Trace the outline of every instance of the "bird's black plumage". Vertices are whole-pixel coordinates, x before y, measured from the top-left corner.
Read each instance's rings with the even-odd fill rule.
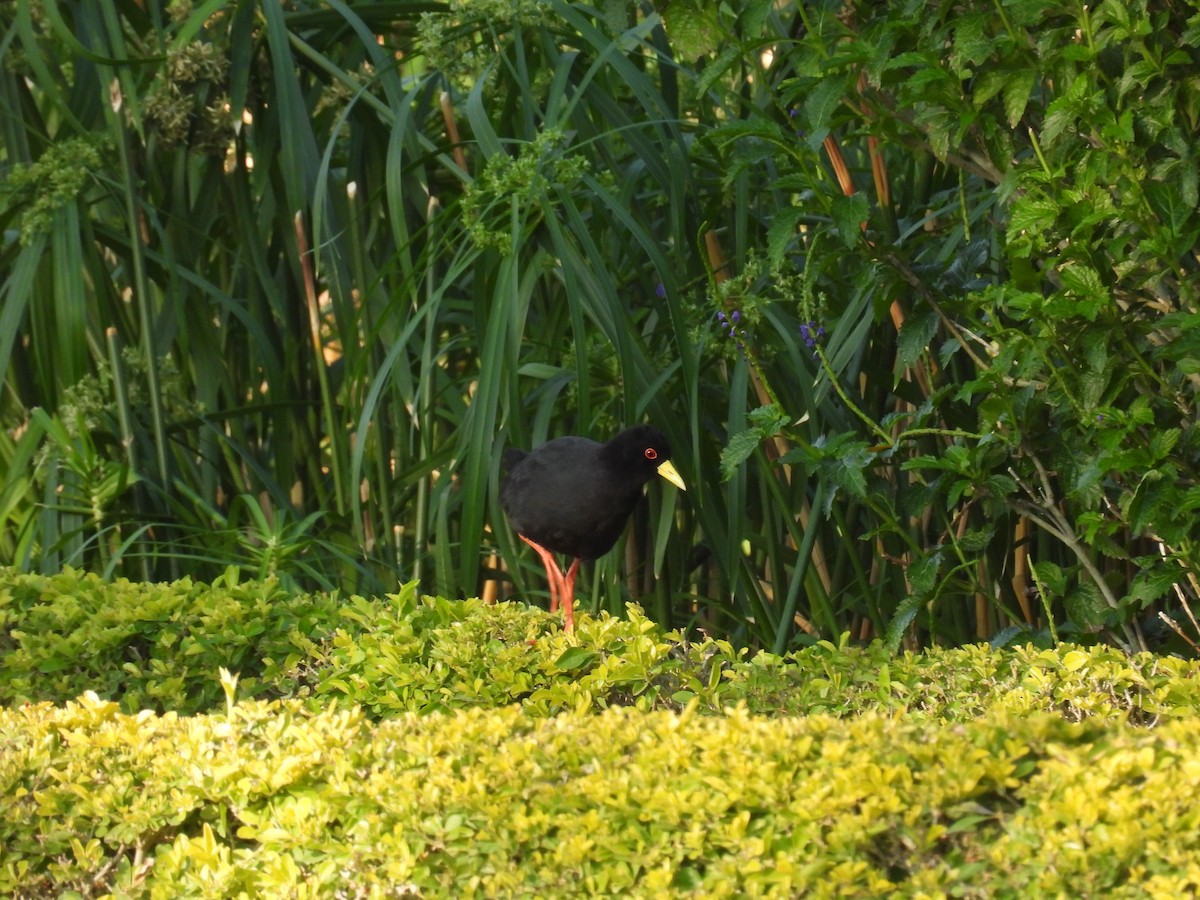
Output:
[[[516,531],[550,550],[586,560],[596,559],[613,547],[641,495],[643,485],[657,474],[659,466],[670,457],[670,447],[664,435],[653,426],[643,425],[626,430],[604,445],[582,437],[562,437],[549,441],[530,453],[510,449],[504,457],[510,468],[500,490],[500,502]]]
[[[562,437],[549,441],[529,453],[513,449],[506,450],[503,461],[508,471],[500,487],[500,503],[515,530],[541,554],[551,582],[552,604],[556,593],[555,576],[565,580],[564,591],[573,596],[574,564],[570,573],[552,572],[548,551],[562,553],[580,560],[594,560],[613,548],[642,493],[643,485],[658,473],[682,488],[684,483],[670,462],[671,448],[663,432],[652,426],[641,425],[626,429],[605,444],[580,437]]]

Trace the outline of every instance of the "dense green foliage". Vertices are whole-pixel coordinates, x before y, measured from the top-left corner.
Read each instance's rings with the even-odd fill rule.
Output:
[[[897,3],[672,0],[661,12],[623,0],[309,2],[10,0],[0,3],[0,380],[0,559],[50,574],[69,564],[138,580],[220,577],[228,565],[290,585],[374,594],[415,579],[440,596],[537,591],[541,581],[495,505],[501,451],[564,433],[603,434],[648,418],[668,432],[690,491],[679,499],[653,488],[622,549],[591,568],[582,592],[596,612],[639,599],[652,619],[783,651],[843,633],[909,643],[1070,639],[1145,648],[1147,614],[1194,599],[1197,569],[1196,292],[1200,6],[1151,0],[1089,4],[915,0]]]
[[[580,615],[575,633],[564,634],[559,617],[525,605],[422,597],[411,584],[382,599],[289,593],[276,582],[138,584],[70,571],[47,576],[0,572],[0,893],[15,896],[227,897],[426,896],[829,896],[888,893],[933,896],[1179,896],[1198,873],[1195,792],[1200,788],[1200,662],[1093,647],[966,647],[894,654],[880,640],[866,647],[822,642],[781,657],[663,632],[632,605],[623,617]]]
[[[1146,730],[1100,720],[1075,725],[1055,716],[1014,717],[996,713],[947,729],[875,713],[850,721],[826,716],[767,718],[736,711],[724,717],[614,709],[597,714],[532,718],[511,707],[373,722],[346,707],[310,714],[296,704],[250,701],[194,718],[120,713],[115,705],[84,696],[77,702],[0,710],[0,890],[22,896],[55,895],[64,890],[135,897],[288,896],[701,896],[1008,896],[1183,897],[1199,876],[1200,721],[1194,717]]]
[[[17,704],[32,699],[66,701],[88,689],[132,712],[149,709],[187,714],[219,707],[224,695],[213,674],[220,666],[240,673],[243,697],[274,686],[338,626],[342,606],[335,594],[290,594],[274,582],[239,582],[232,576],[215,586],[185,580],[172,584],[138,584],[119,579],[109,584],[98,577],[69,570],[54,576],[18,575],[0,570],[0,703]]]
[[[690,706],[713,715],[741,703],[753,714],[859,716],[873,711],[933,722],[963,722],[1001,708],[1013,713],[1054,712],[1070,720],[1123,717],[1139,725],[1193,715],[1200,706],[1200,662],[1098,648],[1017,646],[1001,651],[984,645],[894,654],[880,641],[865,647],[825,642],[783,656],[737,651],[726,641],[687,641],[680,632],[663,633],[634,605],[622,616],[581,617],[574,635],[563,634],[560,618],[521,604],[452,601],[418,594],[414,584],[381,599],[317,594],[289,595],[275,583],[147,585],[103,582],[97,576],[68,572],[52,577],[9,573],[0,583],[0,703],[66,702],[89,690],[132,715],[143,709],[187,715],[219,709],[227,698],[215,675],[221,668],[239,673],[239,697],[300,699],[314,713],[331,705],[360,706],[374,718],[516,704],[533,717],[602,710],[614,706],[681,712]]]

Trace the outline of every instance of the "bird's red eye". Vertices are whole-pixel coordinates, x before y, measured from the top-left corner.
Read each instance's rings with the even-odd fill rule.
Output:
[[[644,452],[645,457],[649,460],[654,460],[658,458],[658,453],[656,449],[652,448],[646,448]]]

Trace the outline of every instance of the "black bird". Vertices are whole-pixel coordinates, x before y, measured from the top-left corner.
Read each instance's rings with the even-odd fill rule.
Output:
[[[529,453],[511,448],[504,452],[503,462],[507,472],[500,486],[500,503],[517,534],[537,552],[546,568],[553,612],[562,603],[565,630],[573,631],[574,584],[580,561],[596,559],[614,546],[642,493],[642,486],[657,474],[686,491],[683,479],[670,461],[671,450],[664,433],[649,425],[639,425],[625,430],[604,444],[572,435],[551,440]],[[565,573],[553,559],[555,551],[575,558]]]

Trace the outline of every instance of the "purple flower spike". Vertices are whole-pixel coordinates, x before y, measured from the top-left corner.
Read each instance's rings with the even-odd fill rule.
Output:
[[[814,351],[819,341],[825,337],[825,328],[816,321],[803,322],[799,327],[800,334],[804,342],[809,349]]]

